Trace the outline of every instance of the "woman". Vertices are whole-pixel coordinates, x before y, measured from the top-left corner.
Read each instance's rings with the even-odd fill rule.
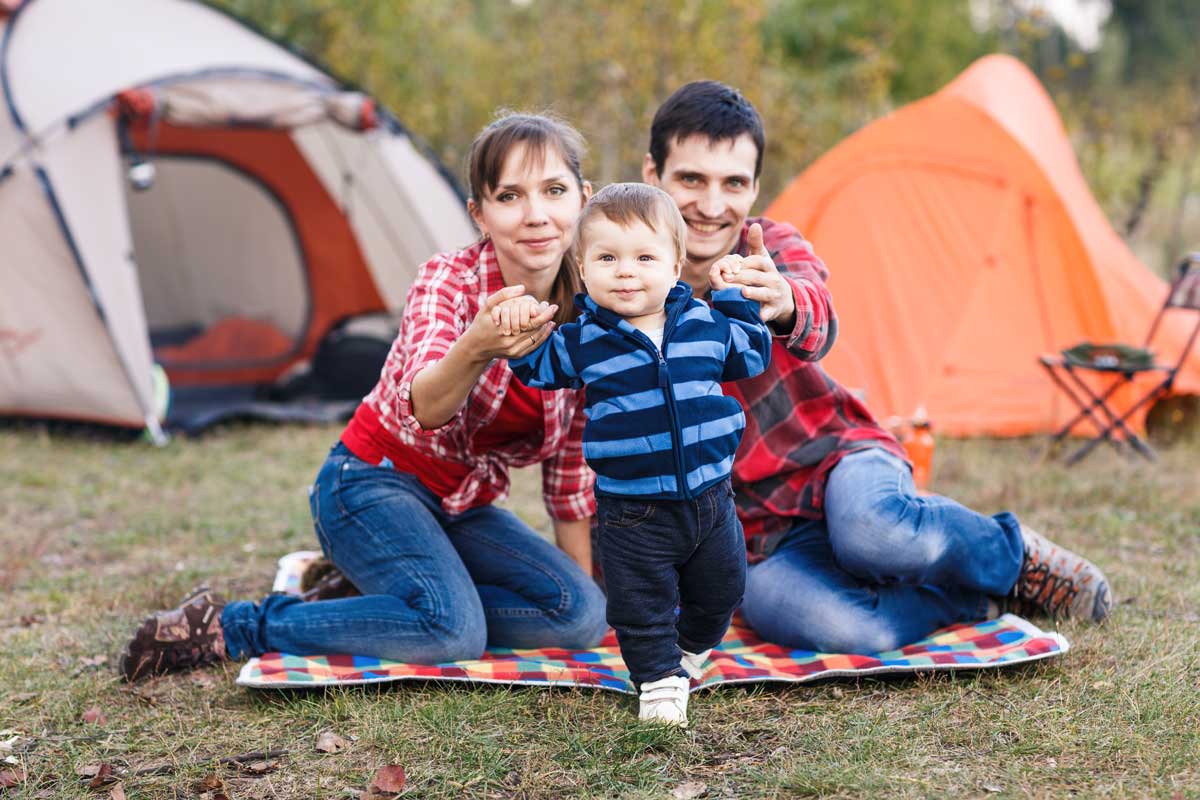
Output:
[[[576,219],[591,189],[581,176],[582,139],[569,125],[543,116],[509,114],[487,127],[473,143],[469,156],[470,212],[483,237],[464,251],[435,256],[423,266],[408,295],[400,332],[374,390],[366,397],[321,468],[309,497],[321,549],[364,594],[358,597],[311,602],[283,596],[225,604],[205,587],[178,607],[149,617],[123,651],[118,668],[127,680],[228,658],[244,658],[270,651],[361,654],[418,663],[474,659],[490,646],[587,648],[598,643],[605,630],[603,595],[589,577],[592,476],[583,463],[581,394],[530,390],[513,380],[505,359],[530,353],[557,323],[570,320],[579,277],[567,258]],[[507,493],[509,466],[543,465],[543,490],[560,548],[550,545],[514,515],[490,504]],[[492,322],[491,309],[503,300],[528,294],[542,301],[533,333],[507,333]]]

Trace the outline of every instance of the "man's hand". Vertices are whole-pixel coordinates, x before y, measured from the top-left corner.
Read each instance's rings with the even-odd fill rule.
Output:
[[[791,286],[775,266],[764,244],[761,224],[753,223],[748,232],[748,255],[736,262],[727,257],[717,260],[710,270],[710,283],[716,290],[738,285],[746,298],[760,302],[760,318],[778,332],[788,332],[795,326],[795,302]]]

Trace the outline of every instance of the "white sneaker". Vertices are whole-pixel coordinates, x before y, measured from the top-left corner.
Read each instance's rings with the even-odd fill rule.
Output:
[[[639,716],[640,720],[684,727],[688,724],[686,712],[689,690],[689,679],[682,676],[670,676],[659,680],[642,684],[640,690],[640,703]]]
[[[703,677],[703,667],[712,651],[712,647],[699,653],[694,654],[684,650],[682,652],[681,667],[692,679],[701,680]]]

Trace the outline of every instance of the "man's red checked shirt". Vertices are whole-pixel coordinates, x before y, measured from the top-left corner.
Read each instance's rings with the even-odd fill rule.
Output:
[[[824,490],[829,473],[845,454],[875,446],[909,461],[902,446],[875,422],[862,403],[820,369],[816,361],[825,355],[836,339],[837,322],[829,292],[825,285],[829,271],[793,226],[761,218],[747,220],[735,253],[748,256],[747,231],[754,221],[763,225],[764,243],[773,261],[792,286],[796,307],[796,326],[789,335],[775,337],[768,370],[755,378],[722,384],[727,394],[740,400],[746,412],[746,426],[732,470],[739,516],[745,529],[750,561],[761,560],[798,518],[815,519],[823,517]]]
[[[463,251],[435,256],[422,266],[407,297],[401,331],[388,356],[379,383],[364,400],[341,438],[354,454],[375,464],[387,457],[399,468],[415,474],[443,498],[442,507],[449,513],[458,513],[506,497],[510,486],[508,468],[542,463],[544,500],[551,518],[567,521],[584,519],[594,514],[593,475],[582,457],[582,392],[526,390],[514,383],[506,359],[495,359],[482,374],[464,404],[449,422],[435,429],[424,429],[411,412],[412,379],[420,370],[440,360],[469,327],[487,297],[504,287],[492,242],[481,242]]]

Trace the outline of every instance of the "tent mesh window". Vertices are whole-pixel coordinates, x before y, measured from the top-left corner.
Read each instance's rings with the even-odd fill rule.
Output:
[[[309,297],[303,253],[288,213],[277,197],[258,181],[222,161],[200,158],[158,157],[153,159],[154,179],[148,188],[137,190],[127,185],[126,192],[137,265],[155,359],[166,367],[217,368],[270,364],[288,359],[303,338],[309,315]]]

